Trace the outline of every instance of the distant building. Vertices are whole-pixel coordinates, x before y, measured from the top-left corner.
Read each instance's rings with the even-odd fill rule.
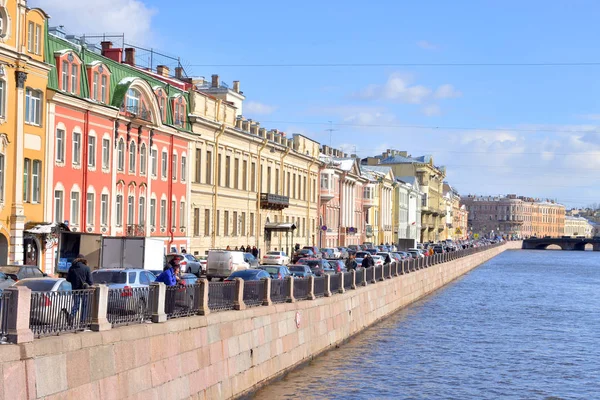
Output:
[[[582,217],[566,216],[565,221],[564,236],[579,236],[592,237],[594,233],[594,227],[587,219]]]

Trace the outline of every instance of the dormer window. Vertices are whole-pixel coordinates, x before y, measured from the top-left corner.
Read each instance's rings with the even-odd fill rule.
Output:
[[[165,92],[161,89],[160,88],[155,91],[155,92],[160,110],[160,113],[161,121],[165,122],[166,118],[166,113],[167,109],[166,104],[167,101]]]
[[[88,72],[90,92],[90,98],[101,103],[107,104],[109,101],[108,94],[108,90],[110,71],[103,65],[96,62],[88,66]]]
[[[56,66],[60,66],[59,76],[61,77],[61,91],[68,92],[74,94],[79,94],[80,90],[79,77],[80,72],[79,71],[81,63],[71,52],[58,56],[59,61]]]
[[[183,126],[185,122],[185,108],[186,106],[184,98],[180,96],[173,100],[173,117],[174,115],[173,121],[174,125],[179,126]]]

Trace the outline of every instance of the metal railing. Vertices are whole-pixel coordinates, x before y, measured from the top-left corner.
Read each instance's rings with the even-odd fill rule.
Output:
[[[8,320],[8,305],[10,301],[10,297],[12,293],[8,291],[0,291],[0,335],[2,338],[6,337],[8,329],[7,330]]]
[[[337,293],[339,290],[341,286],[341,276],[343,276],[339,273],[334,274],[330,275],[330,292],[333,293]]]
[[[243,299],[246,306],[250,307],[259,306],[263,304],[264,290],[265,284],[265,280],[261,280],[259,281],[245,281],[244,284]]]
[[[165,311],[168,319],[193,315],[197,314],[200,306],[197,296],[199,292],[199,284],[194,284],[190,285],[183,285],[167,286],[165,296]]]
[[[382,266],[375,266],[374,268],[375,280],[378,281],[382,278],[382,274],[383,268]]]
[[[366,279],[369,284],[373,279],[374,275],[374,267],[368,267],[370,268],[366,268]]]
[[[294,283],[293,288],[294,292],[293,294],[295,299],[298,300],[303,300],[307,299],[310,291],[309,284],[309,279],[307,278],[294,278]]]
[[[271,301],[274,303],[281,303],[286,302],[288,295],[288,291],[287,287],[288,287],[286,280],[280,279],[272,279],[271,284]]]
[[[325,293],[325,281],[326,277],[322,276],[320,277],[315,277],[314,280],[314,293],[315,297],[323,297]]]
[[[364,279],[363,268],[357,268],[356,270],[356,274],[355,283],[357,287],[362,285],[364,281]]]
[[[127,287],[128,288],[112,289],[108,289],[107,319],[113,326],[133,324],[141,323],[151,319],[151,304],[150,287],[137,287],[133,288]]]
[[[30,319],[30,328],[36,337],[59,334],[63,332],[68,332],[79,331],[89,329],[91,322],[91,310],[93,306],[93,299],[94,289],[82,289],[84,290],[60,291],[36,292],[31,292]]]
[[[208,306],[211,311],[218,311],[231,310],[234,308],[235,286],[235,282],[231,281],[226,281],[224,282],[209,282],[208,297]]]
[[[383,277],[386,278],[390,276],[390,264],[384,264],[383,269]]]
[[[347,290],[351,289],[353,281],[352,276],[352,272],[344,272],[343,275],[344,279],[343,281],[344,283],[343,288]]]

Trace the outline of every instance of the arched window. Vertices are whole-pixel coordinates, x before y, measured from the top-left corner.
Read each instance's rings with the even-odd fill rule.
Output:
[[[166,104],[167,101],[165,91],[160,88],[158,88],[155,93],[156,95],[160,110],[160,120],[164,122],[166,118],[166,113],[167,109]]]
[[[75,56],[73,52],[69,51],[67,52],[59,52],[57,58],[57,71],[60,78],[61,88],[63,91],[75,94],[79,94],[80,90],[80,72],[81,62],[79,58]]]
[[[125,151],[124,147],[124,143],[123,139],[120,139],[118,143],[117,150],[117,160],[118,164],[117,167],[119,171],[123,171],[124,169],[124,151]]]
[[[140,172],[141,176],[146,174],[147,154],[146,150],[146,146],[144,143],[141,145],[140,152]]]
[[[131,140],[129,147],[129,172],[131,173],[135,173],[136,161],[136,147],[135,143]]]
[[[126,111],[131,113],[138,114],[139,109],[140,99],[141,96],[139,91],[135,89],[129,89],[127,93],[126,102]]]
[[[173,101],[173,121],[174,125],[179,126],[183,126],[186,120],[185,115],[186,104],[183,96],[177,96]]]

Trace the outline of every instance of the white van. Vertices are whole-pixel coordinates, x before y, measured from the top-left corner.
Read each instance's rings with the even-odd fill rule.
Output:
[[[208,254],[206,274],[209,281],[213,278],[219,278],[223,279],[228,277],[232,273],[239,270],[245,270],[250,268],[250,265],[244,259],[244,253],[240,251],[218,250],[209,250]]]

